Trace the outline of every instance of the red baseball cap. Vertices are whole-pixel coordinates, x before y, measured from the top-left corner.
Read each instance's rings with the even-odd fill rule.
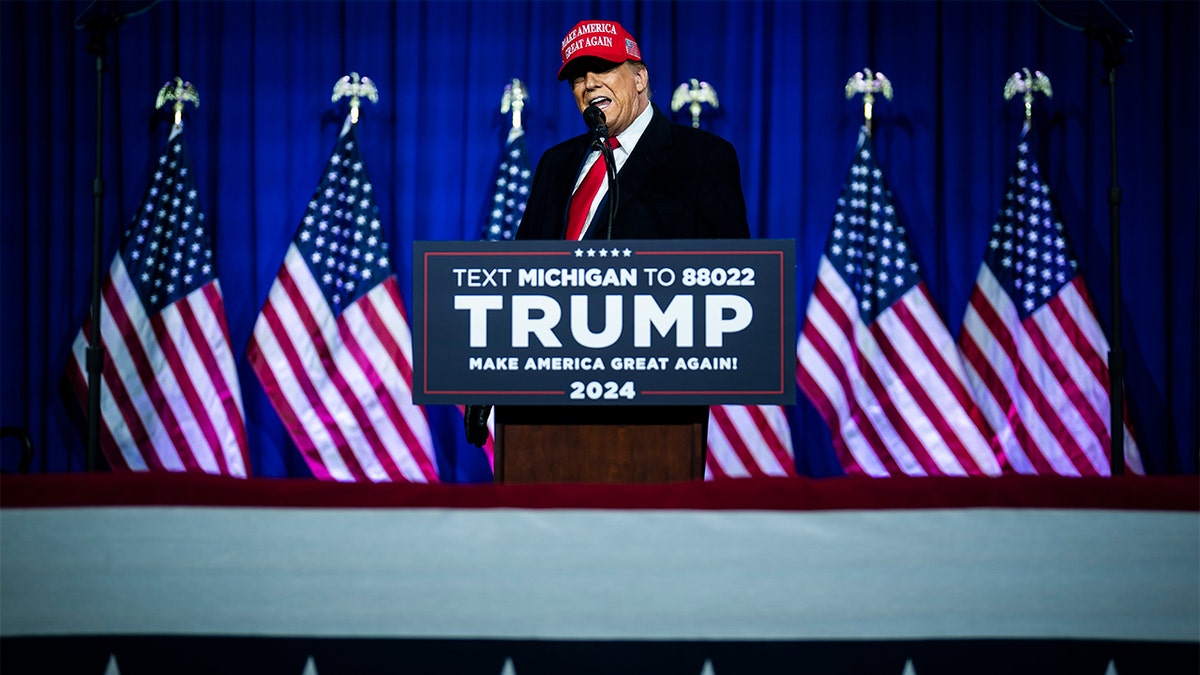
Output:
[[[570,64],[580,58],[591,57],[614,63],[621,63],[627,60],[642,61],[640,50],[636,41],[619,23],[610,21],[581,21],[564,38],[561,44],[562,65],[558,74],[559,81],[566,79],[565,72]]]

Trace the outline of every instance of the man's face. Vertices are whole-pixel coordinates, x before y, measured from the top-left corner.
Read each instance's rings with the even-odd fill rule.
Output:
[[[625,130],[648,105],[648,73],[644,65],[632,62],[615,64],[597,59],[586,59],[571,76],[569,80],[578,107],[581,113],[590,105],[596,105],[605,114],[605,121],[611,136],[616,136]]]

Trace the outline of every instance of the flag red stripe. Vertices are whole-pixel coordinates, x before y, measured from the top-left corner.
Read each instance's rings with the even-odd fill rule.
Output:
[[[1054,403],[1047,395],[1034,375],[1044,367],[1054,370],[1054,361],[1057,357],[1053,353],[1047,354],[1036,348],[1038,338],[1029,331],[1030,326],[1036,328],[1036,324],[1024,322],[1015,327],[1023,332],[1032,348],[1027,350],[1021,350],[1021,360],[1016,375],[1021,390],[1025,396],[1029,398],[1035,411],[1039,415],[1074,467],[1082,475],[1097,475],[1097,471],[1086,458],[1085,454],[1076,437],[1059,413]],[[1040,452],[1044,451],[1036,444],[1034,449]]]
[[[157,416],[185,467],[196,468],[188,440],[181,430],[177,419],[152,371],[145,349],[125,310],[123,300],[110,282],[103,289],[104,302],[124,343],[132,365],[142,386],[150,399],[153,414]],[[110,352],[106,349],[105,372],[111,368],[115,374],[117,369]],[[137,414],[131,403],[125,415],[127,421],[131,415],[136,418]],[[149,443],[149,436],[146,429],[142,428],[140,437]],[[138,447],[147,448],[142,442],[138,442]],[[110,386],[115,390],[113,383],[109,380]]]
[[[367,445],[367,449],[375,456],[389,480],[402,481],[406,479],[380,437],[367,407],[382,404],[382,398],[378,396],[382,381],[368,360],[350,328],[346,325],[347,313],[343,312],[336,320],[336,338],[341,342],[341,346],[359,366],[369,391],[365,393],[366,399],[360,399],[338,365],[332,352],[338,346],[327,343],[321,335],[315,321],[306,306],[297,310],[313,340],[328,378],[355,419]],[[302,298],[294,297],[293,302],[302,302]],[[360,299],[357,303],[363,303],[365,299]]]
[[[1058,404],[1070,403],[1070,407],[1092,431],[1101,443],[1100,452],[1109,445],[1109,437],[1103,421],[1098,418],[1075,381],[1071,377],[1036,321],[1030,315],[1022,323],[1031,344],[1061,388],[1066,400],[1058,399]],[[1054,430],[1072,462],[1082,475],[1099,475],[1108,473],[1107,463],[1099,467],[1094,465],[1081,442],[1081,434],[1059,415],[1055,405],[1039,391],[1039,407],[1043,412],[1043,417],[1053,416],[1056,422]],[[1037,386],[1028,366],[1021,369],[1022,384],[1027,390]]]
[[[794,461],[787,451],[784,443],[791,440],[782,438],[780,434],[785,430],[777,429],[767,417],[764,408],[758,405],[743,406],[756,427],[766,441],[768,449],[787,475],[794,475]]]
[[[798,385],[821,415],[834,430],[841,426],[833,424],[833,420],[838,419],[838,414],[831,399],[820,386],[804,365],[800,357],[801,345],[808,343],[813,349],[817,350],[816,340],[821,340],[820,335],[812,335],[817,332],[806,326],[802,330],[801,341],[798,345],[796,375]],[[845,390],[839,386],[840,397],[845,401]],[[839,434],[835,430],[833,435],[835,441],[839,440]]]
[[[1073,347],[1089,365],[1098,382],[1102,384],[1106,393],[1111,395],[1107,361],[1107,355],[1098,351],[1099,346],[1086,336],[1080,321],[1075,318],[1080,314],[1069,309],[1066,298],[1072,289],[1083,305],[1084,312],[1081,318],[1095,324],[1097,331],[1101,332],[1093,305],[1082,276],[1076,275],[1069,285],[1061,289],[1055,297],[1051,308],[1056,315],[1065,314],[1070,315],[1070,321],[1064,321],[1060,316],[1060,322],[1073,327],[1073,332],[1069,334]],[[1103,347],[1108,348],[1107,341],[1102,335]]]
[[[858,474],[863,475],[868,474],[849,450],[848,441],[841,430],[843,422],[832,401],[805,367],[797,367],[797,381],[799,386],[826,422],[831,431],[831,438],[835,452],[844,471],[848,474]],[[838,392],[843,400],[847,397],[844,388],[839,388]],[[804,338],[816,351],[817,346],[812,339]],[[879,446],[869,443],[873,449]]]
[[[787,476],[796,476],[794,457],[790,451],[790,426],[777,427],[767,416],[765,407],[758,405],[752,405],[744,407],[767,443],[767,447]]]
[[[890,394],[888,387],[881,378],[876,369],[876,364],[865,358],[858,357],[867,367],[861,370],[861,375],[871,392],[872,398],[899,437],[901,444],[909,451],[927,475],[939,475],[943,472],[924,443],[911,427],[904,411],[900,410],[897,402]],[[883,449],[890,455],[894,448],[889,445]]]
[[[423,442],[414,433],[407,418],[399,407],[394,397],[365,355],[356,352],[356,359],[360,359],[360,365],[369,376],[381,404],[394,425],[403,438],[408,453],[417,464],[426,481],[437,480],[437,472],[426,453]],[[365,321],[381,344],[387,349],[387,355],[402,373],[409,362],[403,355],[399,346],[395,344],[375,307],[370,295],[358,300],[357,305],[362,312]],[[411,367],[409,377],[404,383],[407,388],[406,392],[395,392],[400,395],[408,394],[411,398]],[[423,419],[424,414],[423,409],[413,406]],[[406,480],[412,479],[401,472],[401,479]],[[385,297],[393,299],[389,293]]]
[[[988,331],[1006,351],[1015,370],[1008,378],[1002,377],[1002,381],[1015,381],[1021,396],[1028,399],[1032,412],[1040,418],[1050,435],[1059,445],[1077,472],[1087,475],[1096,473],[1088,461],[1082,467],[1077,460],[1083,454],[1074,436],[1069,431],[1033,374],[1041,370],[1042,353],[1030,348],[1022,349],[1020,344],[1027,340],[1033,341],[1025,324],[1017,322],[1007,323],[993,310],[992,305],[981,292],[978,304],[974,305]],[[1029,444],[1023,446],[1031,461],[1036,457],[1047,457],[1048,449],[1044,447],[1045,442],[1037,434],[1030,434]],[[1034,466],[1040,471],[1059,472],[1051,465],[1043,468],[1043,462],[1037,461]],[[1012,340],[998,340],[1000,336],[1007,334],[1012,330]]]
[[[1099,386],[1101,405],[1095,406],[1107,421],[1110,408],[1111,384],[1107,363],[1109,346],[1102,327],[1098,323],[1092,300],[1081,276],[1077,276],[1069,287],[1062,290],[1057,297],[1064,309],[1075,319],[1074,323],[1080,334],[1077,350],[1091,365]],[[1129,397],[1125,396],[1122,414],[1126,467],[1135,474],[1146,475],[1129,416]],[[1075,303],[1082,304],[1081,308],[1074,308]],[[1085,335],[1093,335],[1089,340]]]
[[[1072,337],[1072,343],[1079,354],[1090,367],[1103,395],[1101,405],[1095,406],[1096,398],[1092,398],[1093,408],[1098,410],[1103,419],[1108,420],[1108,411],[1110,407],[1111,384],[1107,363],[1107,341],[1097,320],[1092,300],[1081,276],[1076,276],[1067,288],[1062,289],[1051,304],[1051,309],[1057,314],[1061,312],[1071,318],[1070,324],[1075,332]],[[1122,410],[1123,432],[1126,436],[1125,443],[1127,466],[1133,473],[1145,475],[1129,415],[1128,396]],[[1097,335],[1099,341],[1087,338],[1091,326],[1090,334]],[[1081,308],[1072,308],[1075,303],[1082,304]],[[1109,426],[1106,420],[1104,429],[1109,432]]]
[[[290,376],[299,387],[322,427],[330,437],[336,450],[354,480],[363,480],[367,477],[348,448],[348,444],[334,421],[333,415],[324,405],[297,352],[297,345],[292,343],[279,315],[269,296],[259,316],[266,320],[268,329],[275,337],[280,351],[288,365],[286,375]],[[317,466],[323,466],[323,461],[315,439],[311,437],[298,415],[289,415],[295,424],[288,426],[293,439],[314,473],[318,473]],[[278,410],[286,400],[280,388],[283,384],[273,377],[275,384],[275,390],[279,394],[272,397]],[[286,269],[281,269],[277,282],[290,275]],[[263,370],[269,370],[271,365],[263,360]],[[328,468],[319,469],[328,473]]]
[[[869,448],[888,475],[903,474],[896,459],[889,451],[886,443],[867,412],[860,405],[850,380],[852,375],[845,368],[832,347],[818,330],[810,323],[806,323],[803,332],[810,345],[829,369],[838,382],[846,411],[845,417],[853,421]],[[838,412],[836,401],[828,400],[828,410],[823,413],[831,430],[837,453],[844,469],[851,473],[867,473],[856,458],[844,433],[845,420]],[[822,391],[816,381],[810,379],[811,386],[817,393]],[[825,399],[821,398],[813,398],[814,402]],[[813,299],[819,302],[815,291]],[[808,392],[808,386],[802,385]]]
[[[930,355],[930,359],[938,369],[941,378],[954,396],[959,406],[971,420],[980,436],[986,439],[990,434],[990,426],[977,406],[966,382],[956,374],[946,361],[941,351],[936,348],[926,331],[922,330],[913,332],[925,352]],[[926,304],[931,310],[935,307],[927,286],[922,282],[919,286]],[[946,336],[949,347],[957,347],[947,329]],[[993,442],[989,447],[993,452],[997,449]],[[961,359],[961,351],[957,354]],[[908,311],[907,304],[904,311]]]
[[[710,408],[710,415],[720,428],[731,450],[735,453],[746,470],[752,476],[760,476],[764,475],[757,465],[744,439],[738,433],[727,413],[722,406],[714,406]],[[726,475],[722,469],[720,475]]]
[[[1009,324],[1002,321],[1001,317],[993,311],[991,304],[982,296],[977,309],[991,335],[998,336],[1013,331],[1012,340],[1003,343],[1015,370],[1002,380],[1014,381],[1021,396],[1027,399],[1032,412],[1042,421],[1052,438],[1057,441],[1068,459],[1077,455],[1077,448],[1074,452],[1070,446],[1075,443],[1074,439],[1046,396],[1040,385],[1030,372],[1042,369],[1038,362],[1028,362],[1026,350],[1019,345],[1029,339],[1028,332],[1022,323]],[[1045,442],[1037,434],[1030,434],[1030,444],[1023,446],[1031,460],[1035,457],[1047,457],[1048,448],[1043,447]],[[1044,470],[1056,472],[1052,464]],[[1041,471],[1042,461],[1034,465]]]
[[[873,329],[893,367],[925,415],[933,424],[959,463],[969,475],[982,475],[988,472],[979,464],[968,448],[971,439],[965,435],[960,435],[947,417],[950,401],[940,399],[935,401],[931,398],[923,380],[914,375],[907,360],[901,357],[896,347],[897,341],[889,340],[877,321]],[[913,315],[906,299],[902,298],[886,311],[893,313],[905,327],[908,335],[926,357],[942,382],[954,398],[963,415],[975,424],[980,438],[986,439],[988,435],[986,423],[981,420],[973,401],[968,398],[956,375],[945,361],[924,328]],[[928,303],[929,298],[922,282],[917,289]]]
[[[145,462],[149,470],[168,470],[157,450],[152,443],[148,430],[144,424],[126,388],[124,379],[119,377],[111,353],[105,350],[102,376],[121,417],[129,429],[136,449]],[[118,456],[122,454],[120,448],[114,443],[113,453]],[[127,459],[121,456],[120,460],[123,464]]]
[[[973,335],[964,331],[959,343],[965,357],[973,366],[977,374],[1005,413],[1016,442],[1020,448],[1026,449],[1025,456],[1033,466],[1035,473],[1042,474],[1053,471],[1052,465],[1048,462],[1042,452],[1027,452],[1036,447],[1036,439],[1029,429],[1022,413],[1004,383],[1008,378],[1001,375],[987,358]],[[1009,356],[1010,363],[1014,362],[1011,355],[1015,354],[1014,338],[1007,325],[1000,321],[993,308],[984,296],[982,290],[976,287],[969,301],[978,316],[981,324],[989,333],[991,340]],[[1007,466],[1015,469],[1014,464],[1005,458]]]
[[[229,424],[234,434],[247,474],[249,473],[248,443],[241,404],[236,380],[232,384],[227,380],[216,353],[212,351],[209,341],[196,336],[203,332],[198,329],[192,339],[204,344],[206,349],[201,352],[205,367],[218,391]],[[231,345],[222,296],[218,285],[215,281],[205,285],[202,298],[208,305],[213,321],[220,331],[226,346]],[[233,366],[233,359],[228,357],[229,365]],[[231,353],[225,352],[224,356],[231,357]],[[199,328],[198,323],[189,325]]]
[[[304,334],[309,340],[309,344],[316,352],[324,374],[353,416],[364,434],[375,435],[369,420],[365,425],[363,411],[357,404],[357,399],[349,390],[333,363],[330,350],[296,283],[290,269],[281,270],[278,282],[300,322]],[[321,417],[347,467],[351,468],[357,480],[368,479],[367,475],[353,447],[338,424],[335,415],[327,414]],[[320,398],[313,383],[298,358],[294,361],[289,357],[289,362],[297,374],[297,379],[309,383],[313,390],[305,392],[315,407]],[[376,438],[368,441],[375,453],[382,449]],[[284,329],[280,326],[276,331],[277,336]]]
[[[904,445],[927,474],[938,474],[942,473],[923,442],[910,426],[904,412],[900,410],[877,371],[877,365],[860,352],[854,329],[850,328],[844,337],[854,353],[860,376],[871,392],[872,398]],[[842,308],[833,298],[826,285],[822,282],[814,291],[814,298],[819,300],[832,317],[842,313]],[[886,443],[876,451],[881,457],[890,456],[893,450],[891,444]],[[856,321],[856,317],[844,316],[837,324],[847,326]],[[877,336],[873,330],[867,330],[878,342],[888,343],[888,336]],[[861,411],[861,407],[856,404],[856,408]],[[881,351],[885,344],[880,344]]]
[[[105,417],[101,410],[99,429],[99,445],[111,468],[115,471],[128,471],[132,470],[118,445]],[[84,412],[83,417],[86,421],[88,406],[88,388],[87,379],[83,364],[79,359],[72,359],[72,367],[67,368],[67,375],[81,408]],[[91,322],[89,317],[81,331],[84,344],[88,344],[87,337],[90,333],[90,326]]]
[[[316,451],[314,441],[308,435],[298,415],[289,402],[266,357],[253,334],[247,353],[248,360],[268,396],[301,455],[305,458],[310,470],[316,478],[324,480],[334,479],[327,467],[318,457],[314,458]],[[279,323],[269,299],[260,313],[259,319],[265,321],[280,347],[281,352],[285,350],[284,342],[278,339],[279,334],[274,332]],[[306,394],[310,391],[297,376],[297,381]]]
[[[916,378],[909,366],[908,360],[897,350],[896,342],[908,339],[917,340],[922,331],[920,326],[911,325],[911,317],[904,317],[899,313],[905,302],[902,298],[884,312],[892,313],[908,331],[908,335],[895,337],[889,334],[879,319],[868,328],[875,338],[886,361],[916,406],[937,432],[938,436],[963,470],[970,474],[975,463],[965,452],[962,441],[948,424],[944,415],[930,398],[921,381]],[[932,468],[921,461],[931,474],[947,473],[934,457],[933,452],[909,426],[900,433],[911,432],[914,436],[906,442],[915,455],[919,444],[922,451],[917,457],[928,457]],[[899,404],[888,397],[888,406],[897,409],[897,415],[907,421],[911,416],[899,412]],[[887,398],[886,386],[882,380],[878,380],[877,398]]]
[[[837,382],[841,405],[827,394],[798,357],[798,383],[825,420],[830,429],[835,451],[844,470],[848,473],[867,473],[855,457],[843,430],[846,423],[839,411],[844,407],[847,417],[857,422],[862,421],[849,381],[849,377],[837,356],[810,319],[802,328],[802,340],[807,343],[829,370]],[[868,424],[860,426],[869,447],[882,463],[886,472],[890,475],[896,471],[896,464],[889,454],[880,450],[885,446],[867,419]],[[815,291],[810,303],[817,302]]]
[[[217,444],[213,449],[216,460],[222,474],[235,475],[245,475],[248,471],[247,447],[242,441],[244,433],[240,408],[230,394],[220,363],[206,332],[206,325],[210,329],[222,323],[223,312],[215,314],[209,291],[215,292],[214,284],[210,282],[175,305],[182,319],[182,325],[194,346],[194,358],[191,363],[193,370],[202,370],[205,376],[199,381],[206,386],[206,396],[217,396],[220,405],[213,405],[208,401],[202,401],[199,409],[193,406],[194,415],[206,417],[211,420],[217,433]],[[223,335],[218,344],[223,347],[229,344]],[[193,301],[200,306],[201,313],[197,314],[193,306]],[[237,459],[230,465],[230,452]]]
[[[329,376],[368,436],[368,443],[391,481],[404,481],[408,480],[387,449],[386,445],[379,436],[367,410],[371,406],[379,405],[407,447],[412,445],[413,439],[412,434],[388,395],[382,377],[376,370],[348,324],[348,316],[352,310],[348,309],[336,319],[337,336],[345,350],[358,365],[367,386],[366,398],[360,398],[345,378],[330,354],[324,351],[331,346],[321,343],[322,361],[329,364]],[[368,297],[364,296],[354,303],[364,314],[374,311]],[[384,336],[384,349],[388,348],[388,339]]]
[[[857,377],[868,383],[867,374],[860,372],[851,373],[847,370],[833,348],[810,322],[806,322],[803,331],[817,352],[829,367],[840,384],[845,396],[848,417],[853,419],[879,461],[890,476],[903,472],[897,460],[889,450],[889,444],[876,428],[870,414],[862,408],[850,378]],[[854,337],[853,319],[844,313],[823,280],[819,276],[810,301],[819,303],[842,333],[842,340],[854,355],[856,366],[862,363]],[[842,436],[842,421],[836,417],[827,420],[848,459],[854,457]]]
[[[385,280],[383,284],[396,309],[404,320],[404,332],[410,332],[410,325],[405,306],[401,298],[395,277],[393,276]],[[410,392],[412,391],[412,368],[409,355],[405,354],[401,349],[396,362],[408,387]]]
[[[803,367],[798,356],[797,379],[798,385],[820,414],[831,431],[831,438],[835,452],[844,471],[848,474],[868,474],[854,457],[848,447],[848,442],[841,430],[843,423],[832,401],[813,377],[808,369]],[[820,352],[817,343],[805,333],[804,339],[814,350]],[[844,387],[839,387],[838,393],[845,402],[846,394]],[[878,446],[873,443],[869,443],[873,449]],[[822,340],[818,335],[815,340]]]
[[[150,326],[157,339],[159,348],[168,366],[168,371],[177,384],[195,423],[222,474],[229,474],[224,460],[221,443],[206,409],[198,395],[181,357],[164,322],[161,312],[149,318]],[[190,453],[184,458],[186,468],[206,471],[197,454],[204,451],[200,448],[194,448],[189,444]],[[192,317],[182,317],[186,331],[190,328],[187,324]],[[201,350],[204,343],[193,343],[193,349]],[[178,303],[186,306],[186,301]]]
[[[108,397],[117,415],[128,429],[133,449],[144,461],[150,469],[165,470],[160,457],[150,442],[149,435],[125,387],[123,380],[119,377],[112,358],[111,350],[106,345],[102,352],[101,378],[108,391]],[[108,430],[109,443],[102,433],[101,440],[101,447],[112,466],[122,466],[131,468],[108,424],[104,414],[105,400],[103,387],[101,393],[101,428]],[[86,412],[87,388],[87,380],[85,374],[81,379],[82,388],[80,396]],[[82,332],[85,337],[90,335],[92,323],[90,317],[85,321]],[[107,312],[109,304],[102,299],[102,311]],[[102,332],[100,344],[105,345]]]
[[[1031,315],[1024,323],[1035,345],[1050,366],[1068,399],[1097,438],[1102,448],[1109,448],[1110,438],[1108,420],[1101,415],[1082,387],[1085,383],[1080,383],[1061,360],[1052,343],[1043,332],[1041,327]],[[1062,331],[1073,344],[1078,344],[1077,340],[1082,340],[1079,328],[1070,315],[1064,311],[1062,317],[1053,311],[1055,307],[1062,308],[1061,296],[1057,296],[1044,307],[1057,319],[1055,328]],[[1102,372],[1097,376],[1094,368],[1090,368],[1091,375],[1095,378],[1095,384],[1104,383],[1108,376]],[[1073,353],[1077,354],[1086,362],[1089,356],[1076,348]]]

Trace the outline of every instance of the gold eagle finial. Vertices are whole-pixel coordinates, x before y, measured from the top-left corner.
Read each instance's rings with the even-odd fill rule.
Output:
[[[373,81],[366,77],[361,78],[356,71],[347,76],[342,77],[335,85],[333,89],[332,101],[336,101],[343,97],[350,97],[350,115],[351,123],[356,124],[359,117],[360,97],[365,97],[374,104],[378,101],[378,91]]]
[[[1049,98],[1053,96],[1050,79],[1040,71],[1031,71],[1027,68],[1023,68],[1022,71],[1015,72],[1008,79],[1004,88],[1004,100],[1009,100],[1016,94],[1023,94],[1025,113],[1025,125],[1031,124],[1032,116],[1032,105],[1035,92],[1039,92]]]
[[[185,102],[191,101],[198,108],[200,103],[197,89],[189,82],[183,81],[181,77],[176,76],[173,81],[166,82],[159,91],[156,100],[156,109],[161,109],[167,101],[174,100],[174,126],[182,127],[182,114]]]
[[[891,82],[883,73],[875,72],[868,68],[864,68],[863,70],[854,74],[848,81],[845,88],[846,97],[848,100],[860,93],[864,95],[864,117],[867,134],[870,135],[873,109],[874,95],[878,93],[882,94],[886,99],[890,100],[894,94]]]
[[[702,104],[707,103],[714,109],[720,107],[716,91],[709,83],[692,78],[689,82],[683,83],[678,86],[673,95],[671,104],[672,110],[677,112],[685,105],[689,106],[689,111],[692,117],[692,126],[698,129],[702,107]]]

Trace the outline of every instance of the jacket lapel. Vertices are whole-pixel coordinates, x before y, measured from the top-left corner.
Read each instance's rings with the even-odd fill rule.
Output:
[[[653,116],[646,130],[620,172],[620,191],[618,208],[624,205],[632,195],[643,186],[654,169],[666,160],[665,148],[671,144],[670,122],[655,105]]]
[[[588,154],[591,137],[587,134],[579,137],[572,148],[566,152],[559,172],[553,179],[555,183],[550,193],[555,196],[555,201],[550,205],[551,213],[558,212],[560,216],[555,234],[555,239],[563,239],[566,233],[569,207],[574,187],[574,183]]]

